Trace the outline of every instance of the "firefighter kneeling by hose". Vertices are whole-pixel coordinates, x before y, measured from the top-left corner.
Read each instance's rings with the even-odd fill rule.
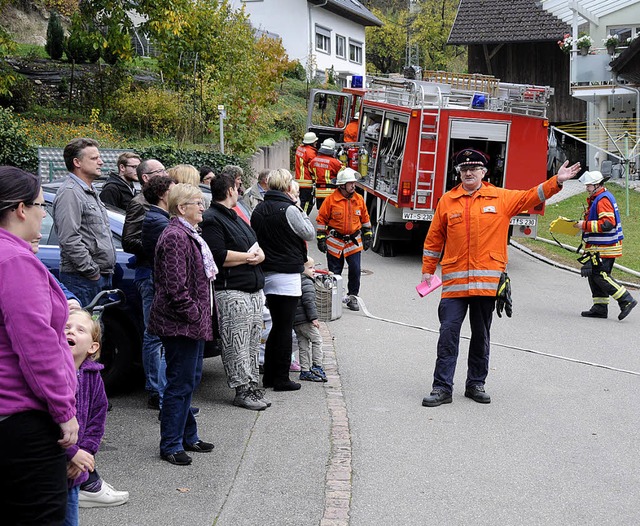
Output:
[[[316,219],[317,225],[317,244],[320,251],[327,254],[327,266],[329,271],[337,275],[341,275],[346,260],[348,267],[348,300],[346,305],[350,310],[359,311],[359,306],[357,300],[360,288],[361,264],[361,251],[370,249],[373,239],[369,215],[363,197],[355,192],[356,184],[360,174],[351,168],[343,168],[337,175],[336,183],[338,187],[323,202]]]

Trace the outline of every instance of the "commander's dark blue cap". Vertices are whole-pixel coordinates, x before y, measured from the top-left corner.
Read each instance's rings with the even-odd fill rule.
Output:
[[[479,165],[485,167],[487,166],[489,159],[488,155],[480,151],[468,148],[462,150],[454,155],[454,166],[471,165]]]

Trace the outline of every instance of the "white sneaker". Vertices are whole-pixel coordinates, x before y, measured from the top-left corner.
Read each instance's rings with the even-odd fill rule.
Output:
[[[129,492],[116,490],[109,484],[106,481],[102,480],[102,488],[97,492],[90,492],[82,490],[79,491],[78,504],[80,508],[108,507],[113,506],[118,506],[126,503],[129,499]]]

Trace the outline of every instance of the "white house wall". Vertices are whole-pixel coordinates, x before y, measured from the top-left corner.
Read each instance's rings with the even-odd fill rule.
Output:
[[[608,29],[615,26],[620,27],[640,26],[640,2],[599,18],[599,26],[591,25],[590,29],[590,33],[594,41],[595,47],[603,47],[602,39],[606,38],[608,33]]]
[[[315,68],[318,73],[322,73],[331,68],[343,78],[352,76],[365,74],[365,31],[363,26],[320,7],[316,7],[304,0],[231,0],[232,7],[238,9],[244,6],[254,28],[277,34],[281,38],[290,60],[298,60],[306,69],[310,51],[315,59]],[[331,31],[331,54],[326,54],[315,49],[315,28],[317,24]],[[349,61],[349,38],[362,44],[362,64],[357,64]],[[335,53],[336,49],[335,34],[343,35],[346,39],[346,59],[338,58]]]
[[[325,71],[333,66],[334,70],[344,75],[365,75],[365,58],[366,54],[365,43],[365,31],[363,26],[341,17],[323,9],[312,8],[312,26],[314,29],[314,34],[313,38],[317,69],[320,71]],[[331,30],[331,55],[315,50],[315,26],[316,24]],[[358,42],[362,45],[362,64],[357,64],[353,62],[349,61],[349,38]],[[336,35],[340,35],[346,37],[346,59],[338,58],[335,53],[336,51]]]
[[[245,5],[245,11],[250,17],[251,22],[254,28],[277,34],[281,38],[290,60],[299,60],[305,67],[308,54],[309,31],[308,16],[308,2],[298,0],[265,0],[251,1],[231,0],[231,6],[238,9]]]

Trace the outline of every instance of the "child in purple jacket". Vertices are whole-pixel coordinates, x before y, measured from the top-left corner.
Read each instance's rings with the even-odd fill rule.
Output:
[[[78,526],[78,514],[80,485],[88,481],[90,474],[94,475],[92,485],[96,495],[114,493],[111,504],[100,503],[99,506],[124,504],[128,500],[129,492],[117,492],[98,476],[95,470],[95,457],[104,434],[108,402],[100,372],[103,366],[97,362],[100,354],[101,331],[99,322],[94,320],[86,310],[76,310],[70,313],[66,326],[65,331],[72,354],[77,373],[76,407],[79,426],[78,440],[76,444],[66,450],[68,462],[67,474],[69,487],[67,511],[65,526]]]

